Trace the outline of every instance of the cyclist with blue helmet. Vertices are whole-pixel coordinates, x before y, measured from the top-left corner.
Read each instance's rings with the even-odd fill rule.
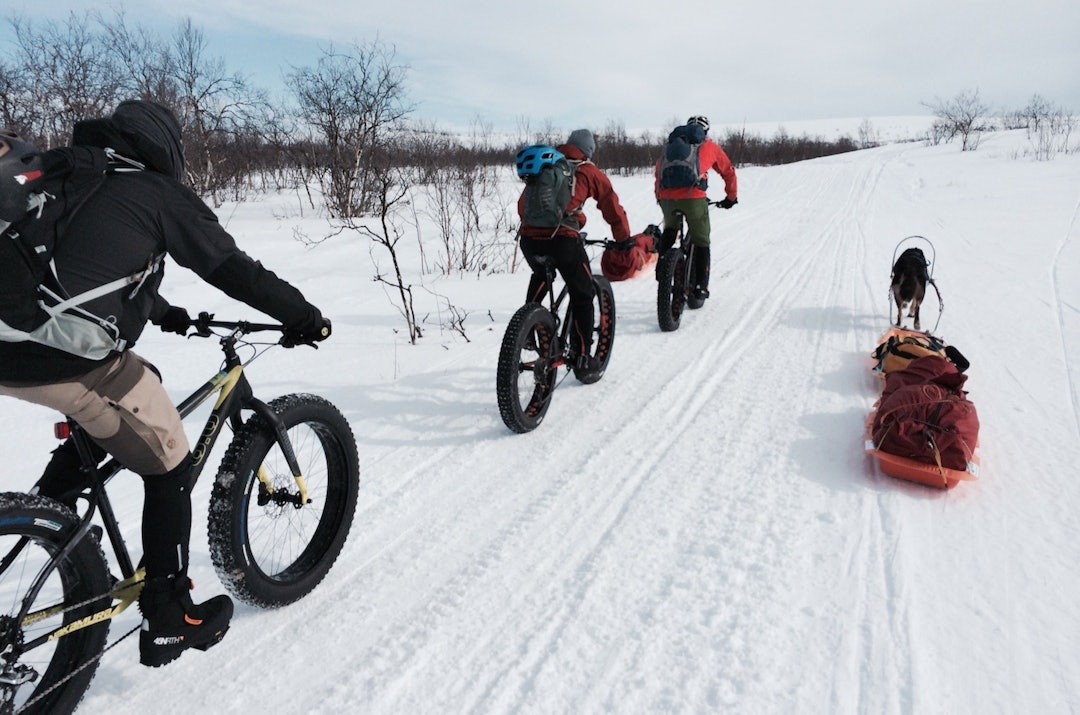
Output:
[[[596,148],[595,139],[589,129],[577,129],[570,133],[567,142],[555,148],[569,163],[573,169],[572,191],[558,227],[529,225],[525,220],[525,191],[519,199],[518,210],[522,223],[519,232],[519,245],[526,260],[533,269],[526,300],[539,302],[545,290],[545,271],[535,263],[538,256],[551,256],[568,288],[574,322],[572,352],[581,360],[588,360],[592,344],[594,287],[590,261],[579,234],[587,221],[582,209],[589,198],[594,199],[604,219],[611,227],[613,241],[624,241],[630,238],[628,219],[609,178],[591,160]],[[519,175],[533,169],[522,164],[555,161],[559,158],[545,155],[538,145],[522,151],[517,157]],[[597,366],[582,364],[578,372],[592,370]]]

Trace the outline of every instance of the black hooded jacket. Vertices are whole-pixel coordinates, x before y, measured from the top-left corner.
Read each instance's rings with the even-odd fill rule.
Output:
[[[73,133],[73,144],[111,148],[122,157],[142,163],[147,170],[110,172],[101,188],[78,210],[55,249],[54,260],[60,282],[72,296],[136,272],[157,256],[166,255],[230,296],[297,330],[315,329],[323,318],[299,291],[244,253],[218,221],[216,215],[194,192],[179,181],[185,173],[179,122],[168,109],[144,100],[121,103],[110,118],[79,122]],[[0,343],[0,380],[7,382],[45,383],[82,375],[101,363],[34,343]],[[114,320],[129,348],[137,341],[148,319],[158,319],[169,306],[157,293],[163,274],[162,269],[148,278],[133,298],[127,290],[115,292],[85,304],[86,309],[99,316]]]

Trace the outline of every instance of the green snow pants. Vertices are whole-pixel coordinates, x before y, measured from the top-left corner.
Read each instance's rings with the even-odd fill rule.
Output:
[[[689,199],[658,199],[663,216],[664,227],[678,229],[679,221],[675,215],[675,211],[681,211],[685,217],[688,238],[693,245],[706,247],[710,245],[710,235],[711,229],[708,198],[693,198]]]

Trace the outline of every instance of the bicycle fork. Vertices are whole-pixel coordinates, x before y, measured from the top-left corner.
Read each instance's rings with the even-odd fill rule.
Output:
[[[295,496],[287,491],[280,493],[275,490],[271,480],[264,467],[260,465],[256,476],[260,482],[259,506],[263,506],[271,500],[279,505],[290,503],[297,509],[311,502],[305,478],[302,473],[293,447],[284,424],[277,415],[263,402],[252,398],[248,406],[252,409],[271,425],[276,441],[284,456],[297,488]]]
[[[272,501],[279,505],[291,504],[297,509],[310,502],[307,486],[285,426],[277,415],[267,404],[255,398],[241,366],[237,364],[218,373],[178,407],[180,414],[185,417],[192,412],[205,400],[216,392],[221,393],[192,452],[193,460],[193,471],[192,482],[196,480],[205,463],[204,459],[220,435],[222,425],[228,419],[235,433],[244,425],[240,415],[241,409],[249,409],[258,415],[270,425],[275,440],[283,454],[297,488],[296,494],[275,488],[264,467],[260,466],[256,476],[260,483],[258,502],[260,506]]]

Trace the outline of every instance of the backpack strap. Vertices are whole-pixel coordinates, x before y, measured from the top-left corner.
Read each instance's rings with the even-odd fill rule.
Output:
[[[144,268],[130,275],[114,280],[73,297],[64,298],[45,286],[41,286],[41,290],[49,297],[58,302],[53,305],[43,305],[44,309],[51,315],[56,315],[77,307],[92,300],[122,289],[134,283],[135,287],[128,296],[129,300],[135,296],[148,278],[159,270],[164,260],[164,253],[150,258]]]
[[[589,159],[575,160],[568,157],[566,159],[571,169],[570,180],[570,197],[572,202],[576,185],[577,172],[582,165],[593,163]],[[584,202],[572,211],[566,211],[566,216],[571,217],[575,217],[583,213],[584,209]]]

